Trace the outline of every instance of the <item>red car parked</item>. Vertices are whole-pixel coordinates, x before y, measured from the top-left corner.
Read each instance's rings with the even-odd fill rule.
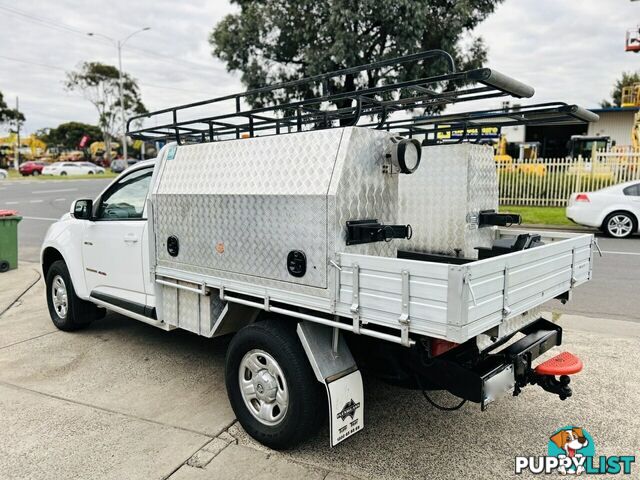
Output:
[[[29,161],[24,163],[19,166],[19,172],[24,176],[32,175],[36,176],[41,174],[44,167],[46,163],[39,161]]]

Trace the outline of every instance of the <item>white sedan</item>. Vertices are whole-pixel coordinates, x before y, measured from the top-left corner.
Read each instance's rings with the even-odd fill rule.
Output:
[[[94,173],[99,174],[104,174],[106,170],[102,167],[95,164],[91,162],[79,162],[80,165],[87,167],[92,169]]]
[[[579,224],[598,228],[610,236],[618,238],[626,238],[639,231],[640,207],[640,181],[636,180],[604,188],[595,192],[575,193],[571,195],[566,211],[567,218]]]
[[[82,164],[84,162],[58,162],[45,166],[42,171],[42,175],[59,175],[63,176],[68,175],[76,175],[95,174],[96,172],[94,167],[89,167]]]

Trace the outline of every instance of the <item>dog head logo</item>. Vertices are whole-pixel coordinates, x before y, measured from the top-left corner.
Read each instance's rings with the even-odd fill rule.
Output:
[[[563,474],[580,474],[585,472],[585,463],[588,457],[592,457],[596,454],[593,440],[587,431],[580,427],[570,426],[566,426],[556,431],[549,439],[548,446],[548,455],[557,457],[561,461],[558,471]]]
[[[588,446],[589,442],[584,433],[582,428],[574,427],[567,429],[562,429],[549,438],[557,447],[563,450],[568,457],[574,457],[578,451]]]

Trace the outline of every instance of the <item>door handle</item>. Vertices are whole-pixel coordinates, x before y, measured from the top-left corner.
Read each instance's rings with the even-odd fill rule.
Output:
[[[136,235],[132,233],[129,233],[124,236],[124,241],[127,243],[137,243],[139,239]]]

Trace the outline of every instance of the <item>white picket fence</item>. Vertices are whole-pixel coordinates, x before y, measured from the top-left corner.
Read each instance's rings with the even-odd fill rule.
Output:
[[[538,206],[566,206],[568,199],[572,193],[593,191],[614,184],[640,179],[640,150],[625,149],[620,151],[598,151],[589,159],[578,158],[574,159],[561,158],[551,159],[538,159],[532,162],[520,163],[497,164],[500,204],[505,205]]]

